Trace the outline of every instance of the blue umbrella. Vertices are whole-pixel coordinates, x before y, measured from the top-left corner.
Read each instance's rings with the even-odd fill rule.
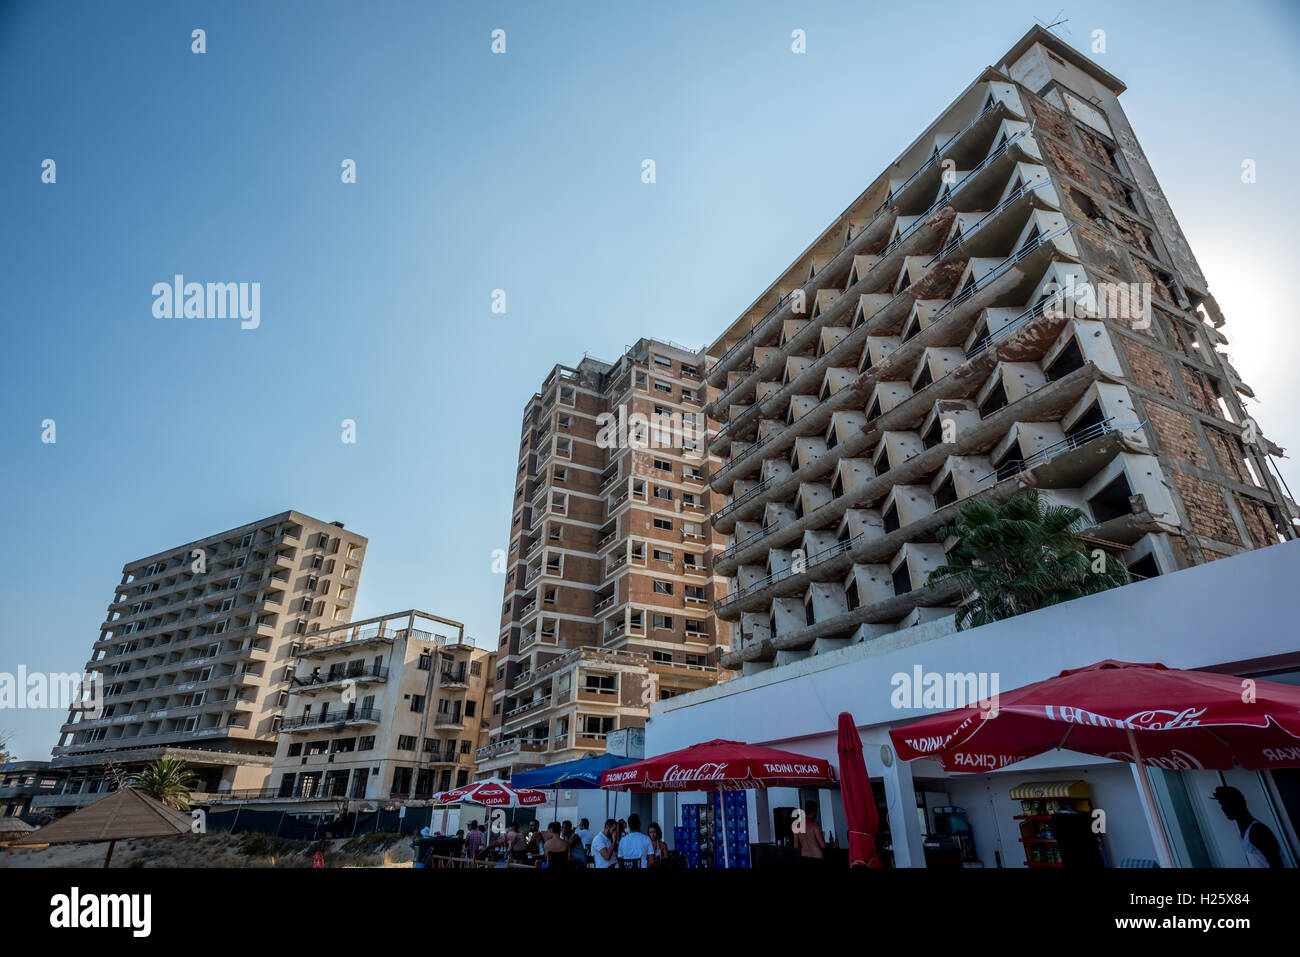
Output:
[[[558,786],[573,789],[599,789],[601,776],[604,771],[635,762],[637,759],[606,754],[599,756],[593,756],[514,774],[511,779],[512,786],[556,790],[555,805],[558,809]],[[609,814],[609,796],[607,792],[606,797],[606,813]]]
[[[631,763],[638,759],[605,754],[597,757],[590,757],[517,773],[512,776],[511,784],[517,788],[551,789],[562,785],[566,788],[577,789],[593,789],[599,787],[602,772]]]

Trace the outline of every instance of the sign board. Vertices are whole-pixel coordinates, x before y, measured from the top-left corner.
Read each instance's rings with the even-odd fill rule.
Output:
[[[611,755],[639,759],[643,759],[645,755],[645,732],[643,727],[632,727],[609,732],[606,737],[606,753]]]

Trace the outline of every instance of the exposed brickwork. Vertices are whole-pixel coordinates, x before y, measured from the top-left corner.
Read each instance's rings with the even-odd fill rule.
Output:
[[[1076,180],[1084,183],[1088,182],[1087,166],[1083,158],[1071,150],[1051,140],[1043,139],[1042,142],[1049,161],[1062,172]]]
[[[1255,484],[1244,464],[1244,452],[1239,441],[1236,437],[1214,428],[1206,428],[1206,434],[1210,444],[1214,451],[1220,467],[1226,474],[1245,484]]]
[[[1116,277],[1123,277],[1124,273],[1122,267],[1118,248],[1112,240],[1093,230],[1082,226],[1077,226],[1075,230],[1076,239],[1079,244],[1083,259],[1098,266],[1106,272]]]
[[[1180,370],[1189,398],[1189,403],[1206,414],[1222,418],[1222,412],[1218,404],[1217,394],[1210,381],[1203,373],[1184,364],[1180,364]]]
[[[1194,531],[1207,537],[1227,543],[1239,543],[1239,536],[1228,510],[1223,493],[1218,486],[1192,475],[1175,470],[1171,470],[1181,498],[1189,516]]]
[[[1154,258],[1155,252],[1145,228],[1135,221],[1119,213],[1115,213],[1113,218],[1122,241],[1138,249],[1145,254]]]
[[[1153,310],[1153,317],[1158,325],[1166,331],[1167,342],[1173,345],[1185,356],[1191,358],[1199,356],[1199,351],[1192,348],[1190,335],[1180,323],[1158,310]]]
[[[1188,418],[1182,413],[1162,404],[1150,401],[1146,405],[1147,416],[1155,430],[1161,452],[1166,455],[1183,460],[1208,469],[1210,464]]]
[[[1164,282],[1164,277],[1144,261],[1136,257],[1130,257],[1133,264],[1138,281],[1148,284],[1151,291],[1152,297],[1173,305],[1173,298]]]
[[[1240,495],[1235,495],[1236,501],[1255,547],[1266,547],[1278,543],[1279,535],[1269,511],[1264,505]]]
[[[1174,376],[1164,355],[1156,350],[1135,342],[1129,337],[1118,337],[1133,373],[1134,380],[1144,387],[1172,399],[1178,399]]]
[[[1107,151],[1107,145],[1103,139],[1076,124],[1075,128],[1084,147],[1085,151],[1093,161],[1105,168],[1118,172]]]
[[[1094,170],[1092,178],[1098,185],[1101,192],[1117,205],[1128,208],[1128,186],[1116,177]]]
[[[1030,106],[1038,125],[1057,137],[1066,141],[1070,141],[1070,125],[1068,116],[1040,99],[1028,97]]]

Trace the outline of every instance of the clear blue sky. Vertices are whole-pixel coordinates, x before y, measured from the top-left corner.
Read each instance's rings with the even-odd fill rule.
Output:
[[[506,544],[521,409],[550,366],[591,354],[610,359],[643,334],[698,345],[710,340],[987,65],[1058,4],[696,3],[0,3],[0,253],[4,265],[0,490],[8,546],[0,550],[0,671],[81,669],[125,561],[290,507],[349,526],[371,539],[356,612],[361,617],[413,606],[461,619],[489,648],[495,640],[503,579],[491,572],[491,551]],[[1229,320],[1230,353],[1262,399],[1256,418],[1282,446],[1300,447],[1297,325],[1282,286],[1295,276],[1300,25],[1295,3],[1072,4],[1065,39],[1087,49],[1093,28],[1107,30],[1104,66],[1129,84],[1124,104]],[[179,272],[193,280],[261,282],[261,326],[153,318],[151,287]],[[47,758],[62,712],[0,713],[20,758]],[[1258,183],[1240,183],[1241,159],[1257,160]],[[507,54],[489,53],[492,29],[507,30]],[[508,292],[506,316],[489,311],[493,288]],[[807,31],[807,55],[790,53],[792,29]],[[357,444],[339,442],[342,419],[357,421]],[[207,54],[190,53],[193,28],[206,29]],[[640,182],[642,159],[657,161],[658,183]],[[339,182],[344,158],[357,161],[357,184]],[[40,443],[43,419],[57,421],[57,444]],[[40,183],[44,158],[56,159],[57,184]]]

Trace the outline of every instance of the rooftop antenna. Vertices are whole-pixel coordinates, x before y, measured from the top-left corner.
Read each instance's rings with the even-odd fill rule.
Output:
[[[1033,18],[1045,29],[1051,31],[1058,27],[1063,27],[1066,33],[1070,33],[1070,30],[1063,25],[1069,22],[1068,18],[1061,18],[1064,11],[1064,7],[1056,14],[1052,23],[1045,23],[1037,17]]]

